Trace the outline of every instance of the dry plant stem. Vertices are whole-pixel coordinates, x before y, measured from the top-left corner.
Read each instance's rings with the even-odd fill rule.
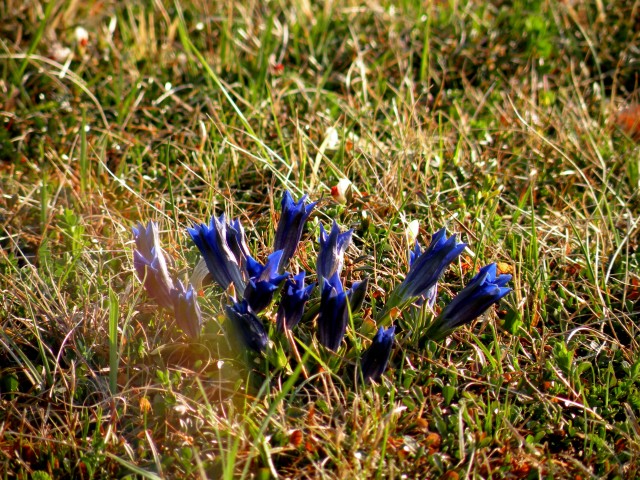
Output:
[[[308,379],[309,377],[308,373],[304,364],[297,348],[296,342],[292,332],[290,329],[285,327],[284,329],[285,335],[296,360],[301,366],[302,374],[305,379]]]

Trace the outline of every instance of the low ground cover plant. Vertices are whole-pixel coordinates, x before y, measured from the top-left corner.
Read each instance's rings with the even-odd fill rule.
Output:
[[[55,0],[1,3],[0,20],[0,478],[82,478],[637,478],[640,453],[640,362],[638,336],[640,301],[640,170],[638,86],[638,2],[529,1],[209,2],[72,2]]]

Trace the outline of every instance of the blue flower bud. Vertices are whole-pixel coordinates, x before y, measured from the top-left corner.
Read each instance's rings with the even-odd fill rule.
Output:
[[[347,294],[344,290],[338,274],[336,271],[330,279],[324,279],[320,305],[320,313],[318,319],[318,339],[322,345],[334,351],[337,351],[345,334],[347,325],[349,319],[348,300]]]
[[[249,348],[257,352],[261,352],[265,350],[268,344],[268,337],[264,326],[261,321],[250,308],[247,302],[245,300],[226,307],[227,316],[237,336],[241,338],[242,342]]]
[[[353,231],[351,230],[341,234],[338,226],[334,219],[329,235],[320,224],[320,235],[319,239],[320,245],[320,250],[317,261],[317,270],[318,278],[320,282],[324,279],[330,279],[335,273],[340,274],[342,270],[344,262],[344,254],[350,243]]]
[[[197,338],[200,332],[202,323],[201,313],[194,289],[191,285],[185,290],[184,285],[178,280],[176,283],[176,288],[172,291],[174,306],[174,313],[178,326],[190,337]]]
[[[361,362],[362,375],[365,382],[374,381],[378,381],[387,367],[394,341],[395,326],[391,326],[386,330],[381,326],[374,338],[372,343],[368,349],[364,352]]]
[[[274,244],[274,250],[283,250],[283,254],[281,260],[280,267],[282,270],[293,256],[297,248],[301,238],[304,225],[312,212],[317,202],[312,203],[306,206],[304,205],[307,195],[303,195],[298,202],[294,201],[290,191],[285,191],[282,201],[282,213],[276,230]]]
[[[213,215],[209,226],[202,224],[187,229],[192,239],[200,251],[205,261],[210,274],[217,283],[226,291],[233,282],[237,292],[241,295],[244,291],[245,285],[240,267],[240,263],[229,246],[227,239],[227,232],[228,226],[223,213],[218,220]]]
[[[315,284],[305,287],[305,272],[303,271],[291,279],[287,279],[282,292],[277,317],[277,326],[279,331],[283,331],[285,327],[289,329],[293,329],[298,324],[302,317],[305,305],[310,296]]]
[[[417,255],[419,248],[414,251],[414,257],[409,272],[404,280],[398,287],[394,293],[403,299],[411,299],[427,295],[430,289],[435,285],[439,278],[452,261],[456,259],[462,252],[467,245],[463,243],[457,243],[455,235],[451,235],[447,240],[445,228],[443,228],[434,234],[428,248],[423,252]]]
[[[134,266],[139,279],[144,282],[145,288],[150,296],[154,298],[160,306],[169,309],[173,309],[173,300],[171,292],[174,288],[174,283],[169,274],[164,253],[159,243],[158,228],[155,222],[149,221],[146,229],[140,222],[133,230],[136,247],[134,254]]]

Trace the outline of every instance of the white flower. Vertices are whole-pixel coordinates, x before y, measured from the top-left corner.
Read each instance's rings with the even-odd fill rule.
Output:
[[[331,189],[331,194],[334,200],[339,203],[344,204],[347,202],[347,190],[351,187],[352,183],[349,179],[344,178],[339,181],[337,185],[333,186]]]
[[[89,38],[89,34],[87,30],[81,26],[77,26],[75,30],[75,37],[76,41],[81,47],[85,47],[88,43]]]

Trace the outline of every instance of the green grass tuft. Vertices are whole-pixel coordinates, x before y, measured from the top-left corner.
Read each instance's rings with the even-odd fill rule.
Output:
[[[618,111],[638,104],[638,5],[633,2],[501,2],[202,2],[5,2],[0,7],[0,434],[0,471],[7,478],[433,478],[636,478],[640,471],[640,320],[640,150],[630,109],[622,122]],[[337,356],[320,349],[310,324],[295,330],[296,344],[272,334],[276,347],[266,363],[236,355],[224,334],[223,296],[211,288],[200,299],[206,323],[200,340],[188,342],[169,315],[148,298],[133,271],[131,227],[138,221],[157,220],[172,274],[186,281],[199,257],[184,228],[221,212],[242,219],[254,255],[262,261],[270,251],[284,189],[321,201],[307,226],[294,268],[314,272],[319,226],[333,219],[356,232],[345,263],[346,284],[371,276],[364,309],[351,317],[345,348]],[[405,329],[381,383],[366,388],[352,381],[359,355],[370,343],[386,295],[408,269],[406,227],[413,220],[420,221],[420,241],[444,225],[470,246],[443,278],[438,309],[483,265],[492,262],[513,275],[513,293],[479,320],[443,341],[416,348],[415,333]],[[347,204],[333,202],[330,189],[345,177],[354,184]],[[424,327],[428,312],[416,309],[398,322]],[[89,31],[86,45],[75,36],[77,26]],[[265,316],[274,334],[274,314]]]

